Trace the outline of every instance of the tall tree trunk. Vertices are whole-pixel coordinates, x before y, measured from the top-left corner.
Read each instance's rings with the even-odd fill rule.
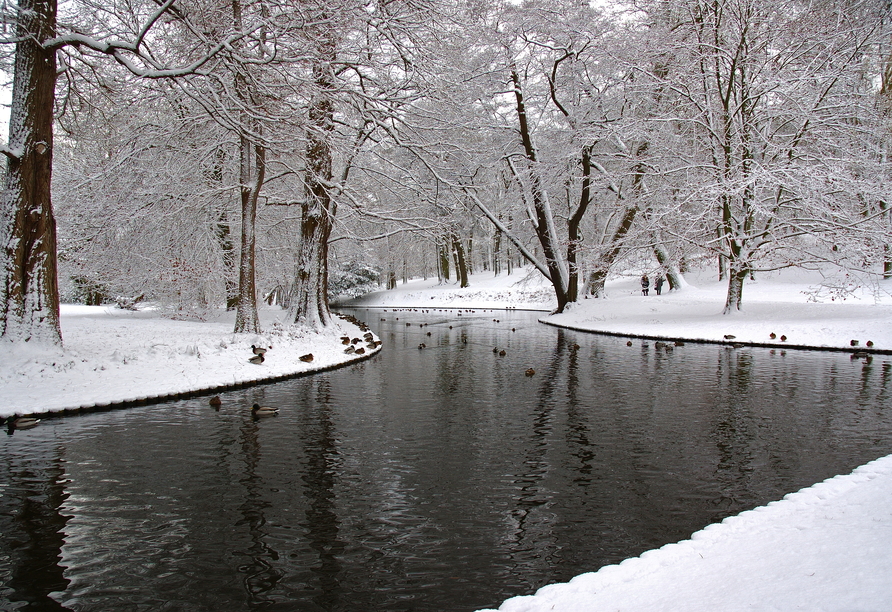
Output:
[[[296,266],[296,299],[293,308],[294,322],[313,328],[325,327],[333,323],[328,301],[328,243],[333,226],[335,205],[329,190],[333,176],[333,163],[330,139],[334,128],[334,108],[332,97],[335,87],[335,81],[333,63],[335,59],[335,41],[332,32],[319,32],[318,54],[313,66],[313,80],[317,91],[309,109],[309,127],[307,135],[306,156],[305,201],[302,205],[301,237]]]
[[[234,248],[229,221],[225,209],[220,214],[214,229],[214,233],[221,251],[223,266],[226,310],[234,310],[238,303],[238,286],[234,280],[235,258]]]
[[[519,129],[525,155],[530,167],[530,192],[533,200],[534,228],[542,248],[546,266],[549,272],[549,279],[553,286],[557,303],[556,313],[562,313],[568,301],[569,272],[565,261],[561,256],[554,220],[547,194],[539,176],[539,164],[530,129],[519,75],[516,70],[512,70],[511,75],[514,90]]]
[[[256,140],[262,129],[251,115],[256,103],[244,66],[236,66],[234,78],[234,89],[241,105],[241,123],[239,137],[241,224],[238,294],[234,333],[260,333],[260,328],[257,305],[255,277],[256,215],[258,198],[263,185],[265,173],[265,150],[263,145]],[[237,29],[242,30],[242,12],[240,0],[233,0],[232,5],[234,25]],[[240,49],[242,43],[238,41],[235,46]]]
[[[622,241],[628,233],[639,211],[638,206],[628,206],[625,211],[621,220],[610,241],[611,248],[604,253],[598,261],[598,267],[589,274],[587,293],[596,297],[603,296],[604,287],[609,270],[618,257],[622,250]]]
[[[54,50],[45,50],[40,43],[55,36],[57,0],[20,0],[18,9],[16,35],[19,40],[15,52],[12,102],[9,127],[9,145],[4,151],[8,158],[0,221],[0,240],[4,277],[0,292],[0,337],[14,341],[37,341],[42,343],[61,344],[56,249],[56,229],[51,199],[54,93],[56,81],[56,56]]]
[[[580,226],[591,200],[591,147],[584,147],[581,154],[582,174],[582,182],[579,205],[568,221],[568,235],[567,260],[569,271],[569,280],[567,294],[567,302],[574,302],[578,300],[579,271],[577,259],[578,251],[581,243]]]
[[[255,279],[256,212],[259,195],[265,175],[265,148],[259,144],[252,144],[243,134],[240,138],[241,172],[240,188],[241,202],[241,227],[238,300],[236,308],[235,333],[260,333],[260,328],[257,307]]]

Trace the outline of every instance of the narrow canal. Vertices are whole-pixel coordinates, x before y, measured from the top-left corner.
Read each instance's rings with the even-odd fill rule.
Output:
[[[0,440],[0,610],[106,611],[467,611],[496,606],[503,600],[687,537],[707,525],[892,452],[892,358],[854,359],[847,354],[696,345],[672,347],[566,331],[539,324],[537,313],[352,310],[384,340],[384,351],[369,361],[328,373],[224,394],[219,412],[201,398],[118,411],[52,419]],[[253,402],[280,407],[279,416],[255,421],[248,409]]]

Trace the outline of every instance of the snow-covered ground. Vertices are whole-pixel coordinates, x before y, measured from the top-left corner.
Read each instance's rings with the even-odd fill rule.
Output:
[[[742,610],[892,610],[892,459],[891,455],[765,506],[725,520],[693,535],[691,539],[579,577],[566,584],[546,586],[535,595],[508,599],[499,610],[517,612],[604,610],[684,610],[688,612]],[[320,333],[295,330],[279,322],[285,314],[276,308],[262,309],[262,335],[233,335],[231,313],[204,322],[169,320],[153,309],[133,312],[112,308],[67,305],[61,310],[65,350],[48,350],[26,345],[0,345],[0,417],[130,401],[269,379],[333,366],[358,357],[345,354],[340,336],[362,337],[362,332],[350,322]],[[584,300],[562,315],[542,316],[549,323],[626,335],[850,349],[851,339],[880,351],[892,351],[892,285],[836,301],[819,303],[808,301],[820,277],[799,272],[762,278],[744,287],[744,312],[721,316],[725,286],[707,276],[687,278],[691,285],[680,291],[642,297],[635,277],[608,282],[608,298]],[[518,270],[512,276],[475,275],[466,290],[433,279],[415,281],[350,302],[360,306],[553,309],[554,300],[544,280]],[[252,344],[271,347],[262,366],[249,363]],[[312,363],[298,359],[312,353]]]
[[[153,308],[135,312],[108,306],[62,305],[61,316],[64,350],[48,349],[37,346],[0,344],[0,418],[15,414],[43,413],[138,401],[234,385],[241,385],[333,367],[363,357],[346,353],[340,336],[363,339],[364,332],[351,322],[338,320],[338,326],[321,332],[312,332],[281,324],[286,312],[278,308],[263,308],[260,312],[263,334],[233,334],[234,316],[230,311],[208,321],[172,321]],[[262,364],[251,364],[252,345],[270,347]],[[356,345],[365,349],[365,356],[381,348],[369,349],[364,341]]]
[[[648,296],[642,296],[638,279],[630,277],[607,282],[607,299],[583,299],[561,314],[542,318],[545,322],[578,329],[634,336],[775,345],[782,348],[793,346],[851,349],[851,340],[857,340],[862,350],[871,341],[874,350],[892,352],[892,281],[868,290],[861,290],[843,299],[816,301],[811,299],[823,277],[817,272],[791,270],[747,281],[744,286],[742,311],[729,315],[722,315],[727,286],[710,271],[687,277],[688,286],[680,291],[670,291],[664,286],[662,295],[657,296],[652,285]],[[437,279],[415,280],[391,290],[370,294],[347,303],[364,306],[421,307],[436,305],[440,307],[467,308],[508,307],[552,311],[556,304],[552,291],[541,275],[525,270],[494,278],[486,273],[472,276],[470,288],[460,289],[454,284],[439,285]],[[727,341],[725,335],[736,337]]]

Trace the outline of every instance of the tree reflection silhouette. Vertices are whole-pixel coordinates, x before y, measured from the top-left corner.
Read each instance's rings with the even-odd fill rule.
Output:
[[[47,611],[68,609],[49,596],[54,592],[64,591],[70,582],[64,575],[65,568],[60,565],[62,547],[65,540],[65,528],[69,518],[60,511],[68,495],[65,490],[66,480],[62,446],[53,450],[54,458],[32,456],[15,463],[4,463],[6,474],[3,480],[7,483],[0,498],[0,529],[4,535],[0,552],[0,577],[4,586],[1,592],[3,598],[16,605],[10,609]]]

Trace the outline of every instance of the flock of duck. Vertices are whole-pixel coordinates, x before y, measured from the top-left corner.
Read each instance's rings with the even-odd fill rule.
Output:
[[[362,339],[343,336],[339,339],[345,347],[344,352],[348,354],[364,355],[367,349],[372,350],[381,346],[382,342],[376,339],[365,324],[351,316],[343,316],[358,326],[364,333]],[[38,425],[41,419],[35,417],[13,415],[4,420],[10,435],[15,431],[30,429]],[[278,415],[279,408],[264,406],[254,403],[251,409],[252,416],[256,419]],[[266,354],[272,347],[264,347],[251,345],[252,355],[248,360],[251,364],[260,365],[266,360]],[[670,352],[676,347],[684,345],[684,341],[671,342],[655,341],[655,349]],[[868,352],[860,348],[860,340],[850,340],[850,346],[854,349],[853,358],[869,356]],[[222,400],[218,394],[209,399],[209,405],[218,411],[222,405]],[[409,312],[428,313],[438,311],[443,312],[451,309],[420,310],[416,309],[403,309]],[[771,340],[779,339],[782,343],[787,341],[786,335],[778,336],[773,332],[768,335]],[[494,347],[491,352],[502,357],[507,355],[507,350]],[[304,362],[313,362],[314,356],[309,353],[298,358]],[[527,368],[524,373],[527,377],[535,376],[534,368]],[[734,341],[737,337],[727,333],[723,338],[727,341]],[[730,342],[734,348],[746,346],[741,343]],[[466,309],[458,311],[460,316],[462,312],[475,313],[475,310]],[[864,345],[871,349],[875,344],[868,340]],[[418,349],[426,349],[426,343],[420,343]],[[577,343],[572,346],[573,350],[581,348]],[[633,342],[629,339],[626,346],[632,346]],[[394,309],[393,312],[400,312],[402,309]],[[365,347],[359,345],[364,341]],[[431,332],[427,332],[427,336],[431,336]],[[493,322],[500,322],[497,318]],[[419,324],[423,327],[427,324]],[[512,332],[517,330],[512,328]]]
[[[252,415],[255,419],[259,418],[278,415],[279,409],[275,407],[261,406],[257,403],[253,403],[251,410]],[[209,403],[215,410],[219,410],[223,403],[221,398],[218,394],[210,398]]]

